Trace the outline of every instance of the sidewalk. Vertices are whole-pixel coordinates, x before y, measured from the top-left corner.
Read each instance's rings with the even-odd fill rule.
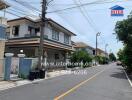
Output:
[[[42,81],[46,79],[47,79],[59,76],[64,75],[64,73],[62,73],[62,69],[61,71],[55,71],[46,73],[46,75],[45,79],[37,79],[33,81],[27,80],[11,81],[0,81],[0,91],[8,89],[15,87],[21,86],[27,84],[29,84]]]

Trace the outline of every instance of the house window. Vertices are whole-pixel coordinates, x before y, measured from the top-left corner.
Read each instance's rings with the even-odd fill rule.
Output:
[[[69,44],[70,36],[66,34],[64,36],[64,42],[65,44]]]
[[[31,36],[35,36],[36,35],[35,31],[35,28],[30,26],[28,26],[28,31],[30,35]]]
[[[7,27],[6,30],[6,38],[9,39],[10,35],[10,27]]]
[[[59,59],[59,54],[55,54],[55,60]]]
[[[96,53],[96,50],[93,50],[93,55],[97,54]]]
[[[35,33],[38,34],[36,33],[40,32],[40,28],[35,28]]]
[[[13,30],[12,34],[15,36],[19,36],[19,27],[21,26],[17,25],[19,26],[13,26]]]
[[[57,30],[53,29],[52,32],[52,39],[58,41],[59,41],[59,32]]]
[[[32,32],[33,27],[32,29],[32,27],[28,26],[28,31],[30,35]]]

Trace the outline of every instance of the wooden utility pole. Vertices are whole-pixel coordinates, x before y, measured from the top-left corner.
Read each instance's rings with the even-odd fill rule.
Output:
[[[42,69],[43,65],[42,67],[44,53],[44,36],[45,28],[46,16],[47,2],[47,0],[42,0],[42,11],[41,20],[40,25],[41,23],[41,27],[40,31],[41,29],[40,35],[40,39],[39,52],[38,61],[39,59],[38,64],[38,68],[41,69]]]

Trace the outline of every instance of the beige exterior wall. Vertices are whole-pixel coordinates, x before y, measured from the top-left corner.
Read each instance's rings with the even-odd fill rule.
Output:
[[[106,52],[98,51],[97,50],[97,55],[100,56],[105,57],[106,56],[105,53]]]
[[[4,61],[3,63],[4,59],[3,61],[4,53],[5,45],[5,41],[1,40],[0,41],[0,76],[2,76],[3,72],[3,67]]]
[[[4,55],[5,43],[5,41],[1,40],[0,41],[0,59],[3,59]]]

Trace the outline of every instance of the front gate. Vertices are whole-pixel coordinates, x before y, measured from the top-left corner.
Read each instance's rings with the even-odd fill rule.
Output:
[[[28,78],[29,73],[31,69],[32,63],[32,59],[31,58],[17,57],[9,57],[5,58],[5,64],[3,65],[6,65],[2,68],[4,68],[4,72],[3,77],[4,75],[4,80],[19,80],[21,78]]]
[[[12,74],[10,76],[11,80],[17,79],[18,78],[19,70],[19,58],[17,57],[13,57],[11,60],[11,70],[10,74]]]

